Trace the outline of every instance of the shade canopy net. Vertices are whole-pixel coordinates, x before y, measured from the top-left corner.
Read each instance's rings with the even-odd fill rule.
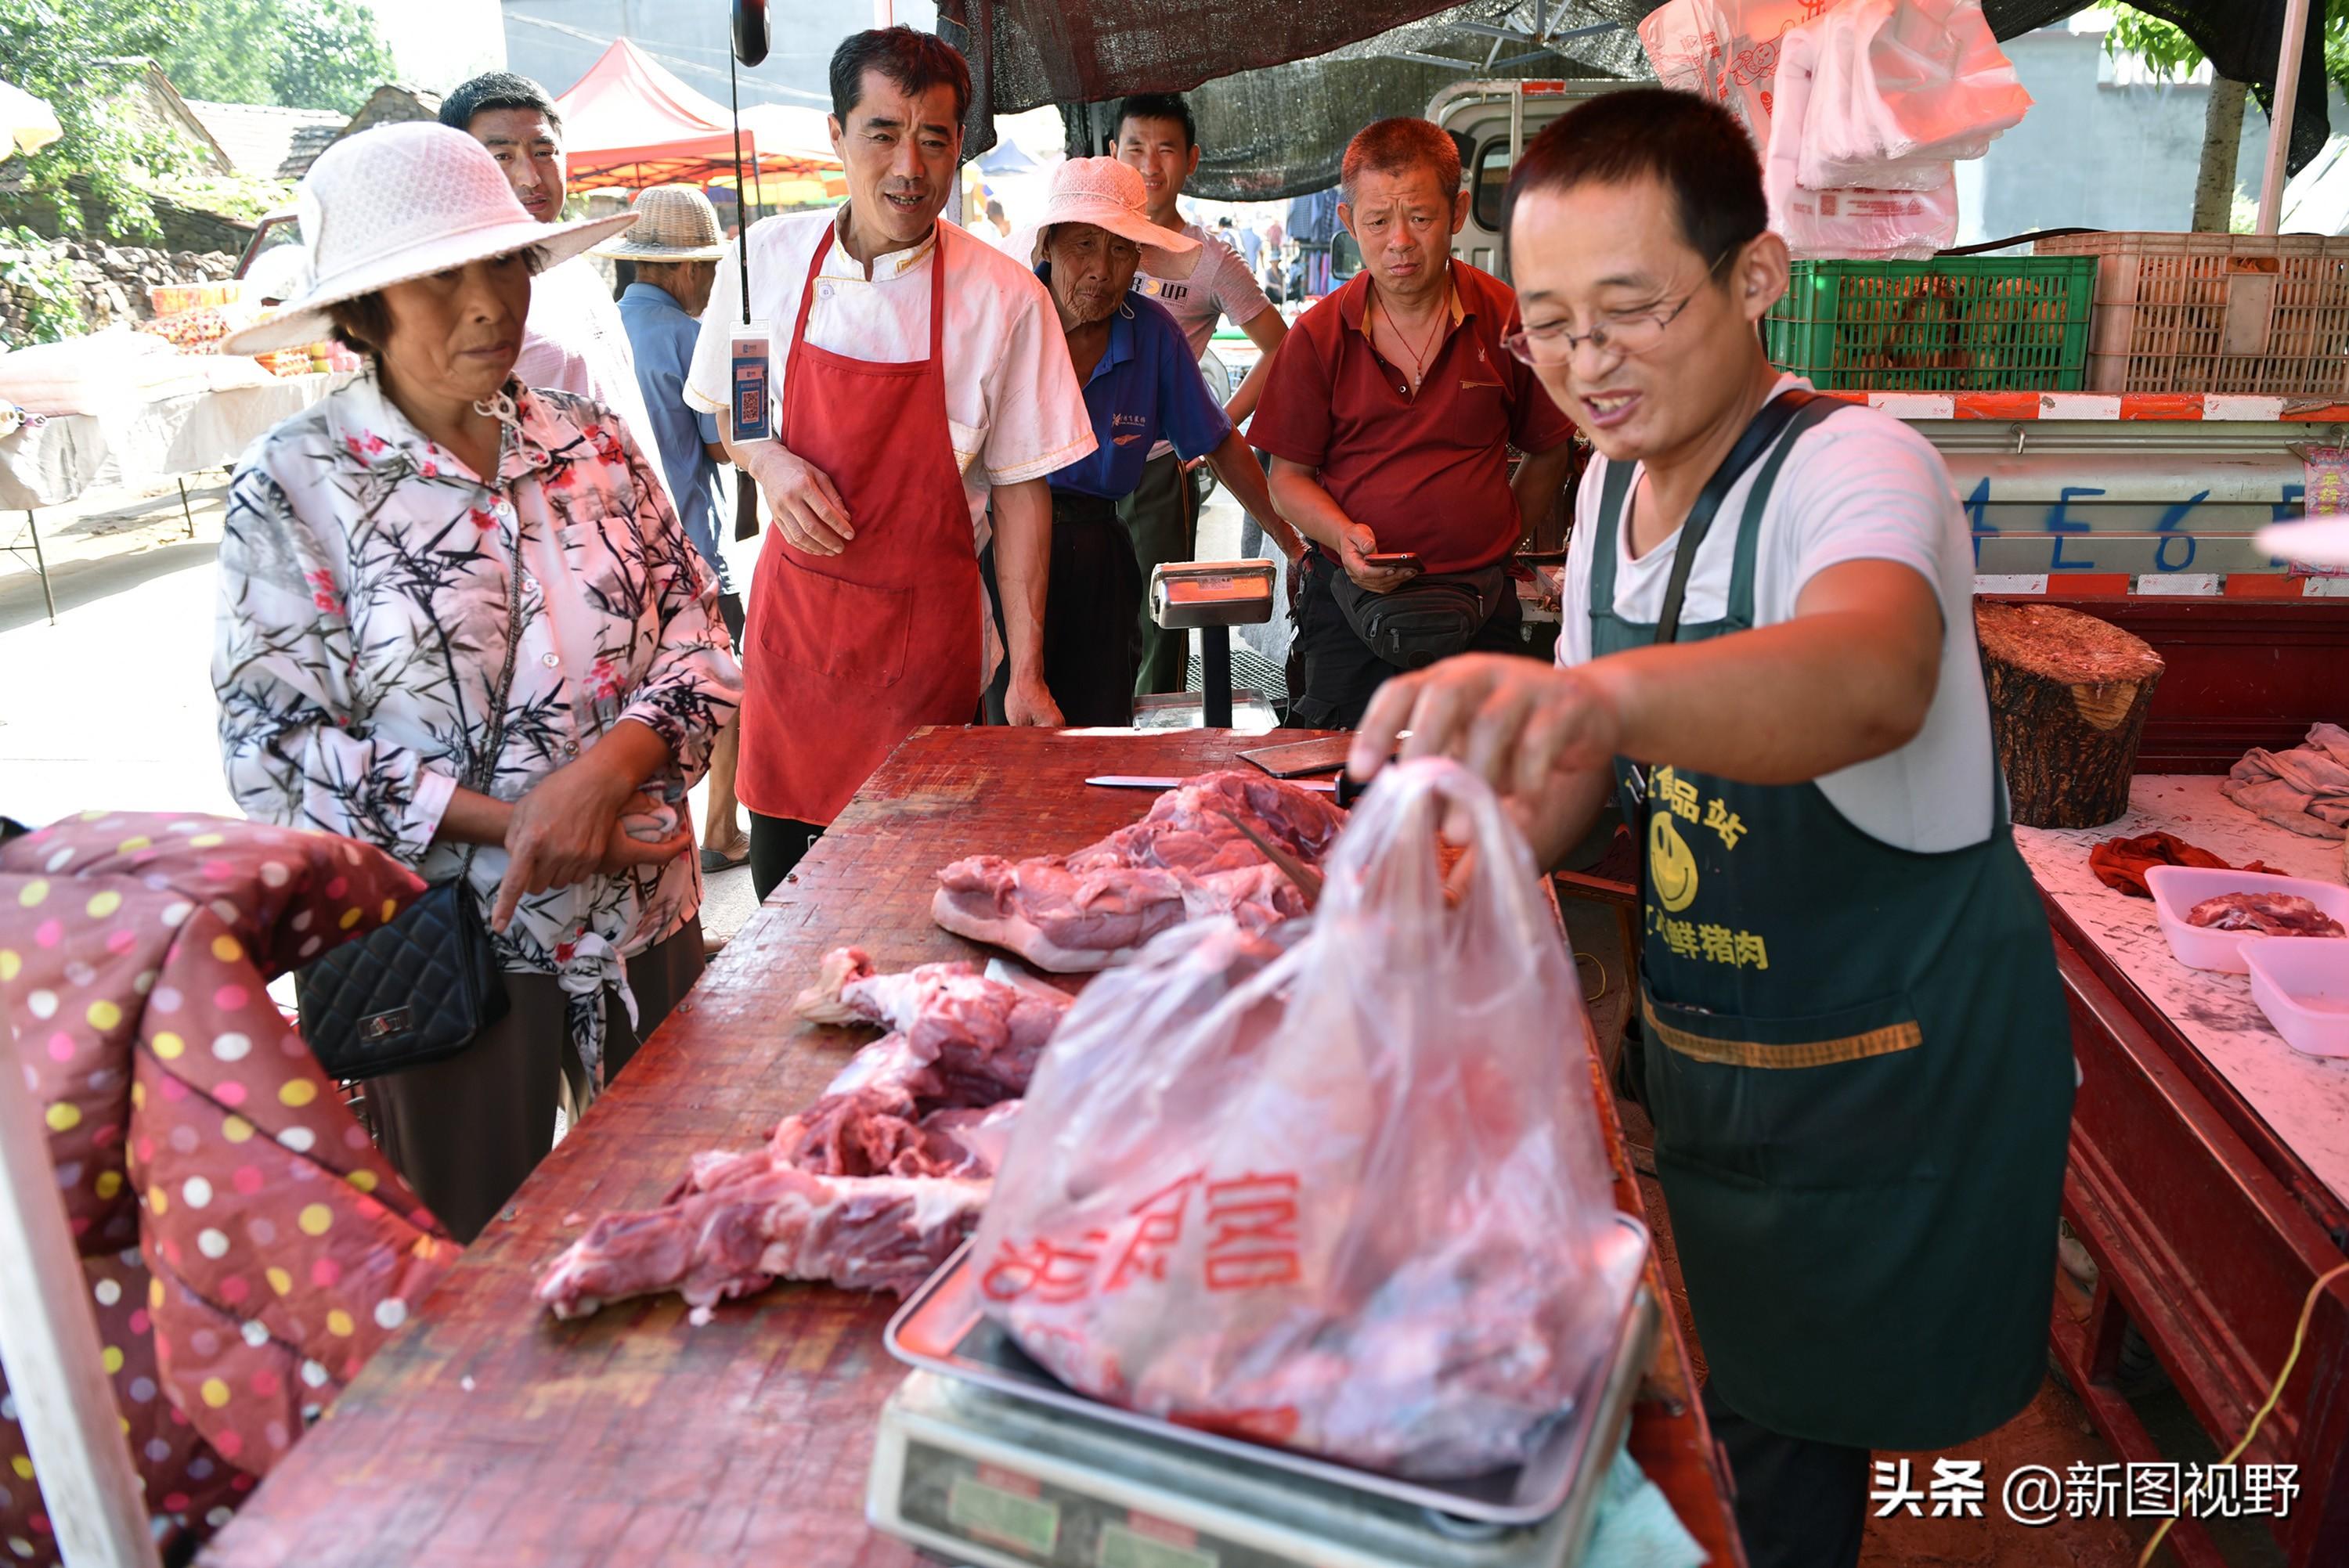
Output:
[[[1060,104],[1076,152],[1098,149],[1107,116],[1087,109],[1136,92],[1186,91],[1199,126],[1203,156],[1188,193],[1211,200],[1269,201],[1333,185],[1347,139],[1372,119],[1422,113],[1442,88],[1466,80],[1588,77],[1651,77],[1635,30],[1652,0],[1358,0],[1342,5],[1288,0],[1208,0],[1179,5],[1158,0],[939,0],[939,31],[971,60],[975,91],[965,156],[982,154],[995,144],[992,116]],[[2284,0],[2138,0],[2142,9],[2179,24],[2226,76],[2250,82],[2268,102],[2281,44]],[[2295,170],[2323,146],[2326,129],[2320,28],[2323,5],[2314,5],[2291,147]],[[2085,8],[2078,0],[1985,0],[1984,11],[1998,37],[2013,37]]]

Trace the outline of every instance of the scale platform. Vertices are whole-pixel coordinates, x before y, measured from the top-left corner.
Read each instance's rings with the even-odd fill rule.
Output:
[[[1412,1480],[1161,1420],[1086,1398],[1050,1377],[982,1315],[958,1254],[892,1321],[890,1350],[918,1368],[884,1407],[867,1496],[867,1520],[876,1528],[975,1568],[1559,1568],[1577,1563],[1595,1521],[1595,1506],[1655,1344],[1660,1314],[1640,1283],[1649,1238],[1639,1220],[1623,1215],[1599,1261],[1600,1287],[1620,1302],[1616,1339],[1526,1465],[1462,1480]]]

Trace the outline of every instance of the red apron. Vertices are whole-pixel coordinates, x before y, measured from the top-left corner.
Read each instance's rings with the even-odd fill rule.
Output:
[[[840,556],[807,555],[770,528],[751,591],[737,795],[754,812],[828,826],[885,758],[917,727],[972,722],[980,700],[981,600],[974,531],[947,418],[941,346],[946,309],[943,237],[933,242],[929,357],[917,363],[870,363],[807,344],[808,315],[834,233],[830,225],[810,264],[786,364],[780,438],[784,447],[831,479],[856,534]]]

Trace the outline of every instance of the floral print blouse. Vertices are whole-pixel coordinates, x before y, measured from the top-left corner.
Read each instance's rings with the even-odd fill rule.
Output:
[[[366,373],[262,437],[235,470],[219,559],[220,608],[212,667],[227,782],[249,817],[371,842],[438,882],[465,870],[466,845],[434,841],[441,817],[460,782],[512,801],[624,719],[640,720],[669,744],[673,762],[645,787],[679,814],[740,696],[742,679],[716,606],[716,588],[631,432],[607,408],[579,396],[509,385],[493,405],[502,429],[498,472],[487,481],[418,430]],[[690,850],[665,865],[600,876],[524,899],[497,948],[505,969],[555,975],[569,1000],[569,1030],[594,1082],[601,1052],[603,990],[616,988],[634,1013],[623,962],[676,932],[700,906],[698,859]],[[484,757],[496,727],[491,709],[510,636],[509,589],[517,563],[522,574],[520,630],[496,758]],[[468,874],[487,914],[508,861],[502,848],[474,851]]]

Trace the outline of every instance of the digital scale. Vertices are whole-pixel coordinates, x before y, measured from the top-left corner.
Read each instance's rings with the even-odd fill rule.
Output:
[[[1154,568],[1147,588],[1149,609],[1155,624],[1166,631],[1198,631],[1201,654],[1201,691],[1141,698],[1137,704],[1133,727],[1143,729],[1197,727],[1237,729],[1244,733],[1261,733],[1275,727],[1274,711],[1259,692],[1244,689],[1237,716],[1231,673],[1230,628],[1269,622],[1273,614],[1276,571],[1271,560],[1259,559],[1235,562],[1164,563]]]
[[[1595,1287],[1608,1292],[1618,1332],[1525,1465],[1459,1481],[1411,1480],[1156,1419],[1086,1398],[1050,1377],[979,1311],[978,1292],[960,1252],[899,1311],[885,1337],[891,1352],[916,1368],[884,1405],[867,1492],[867,1521],[875,1528],[969,1568],[1567,1568],[1579,1562],[1596,1521],[1596,1507],[1659,1334],[1659,1309],[1641,1284],[1649,1235],[1638,1219],[1622,1215],[1599,1253]]]

